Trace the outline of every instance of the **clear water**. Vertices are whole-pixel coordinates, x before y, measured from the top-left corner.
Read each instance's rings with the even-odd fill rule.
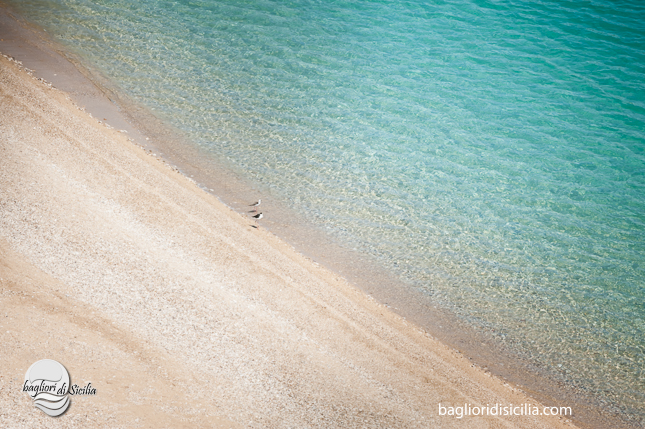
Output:
[[[194,142],[281,197],[345,243],[377,256],[385,266],[474,324],[496,330],[499,338],[556,374],[637,419],[644,418],[645,379],[645,3],[637,1],[583,0],[571,1],[411,1],[71,0],[14,0],[15,6],[25,17],[47,28],[60,42],[185,133]]]

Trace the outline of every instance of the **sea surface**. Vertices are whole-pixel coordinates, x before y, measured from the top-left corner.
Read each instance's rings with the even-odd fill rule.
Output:
[[[617,411],[635,422],[645,419],[645,64],[645,3],[639,0],[516,1],[216,0],[10,0],[15,9],[136,100],[183,133],[189,141],[305,215],[339,241],[375,257],[384,267],[469,323],[492,330],[498,339],[559,378],[598,399],[609,412]]]

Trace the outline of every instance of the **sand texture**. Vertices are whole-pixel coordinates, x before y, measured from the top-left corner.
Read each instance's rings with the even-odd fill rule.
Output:
[[[432,338],[347,283],[344,279],[313,263],[247,217],[234,212],[153,155],[133,144],[125,134],[110,128],[77,107],[62,92],[28,74],[15,62],[3,57],[0,61],[0,390],[0,427],[230,427],[409,428],[452,427],[485,428],[519,427],[556,428],[570,425],[555,417],[473,417],[458,419],[438,415],[438,404],[508,404],[535,403],[527,396],[471,365],[470,361]],[[97,390],[97,396],[74,396],[68,413],[54,420],[36,409],[21,388],[27,367],[45,357],[64,363],[78,386],[90,382]]]

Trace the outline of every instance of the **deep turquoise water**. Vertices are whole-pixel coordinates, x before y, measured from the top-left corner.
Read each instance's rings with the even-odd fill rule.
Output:
[[[16,8],[133,97],[182,130],[193,142],[209,151],[306,214],[343,242],[376,256],[395,273],[471,323],[496,330],[500,339],[562,378],[638,419],[645,415],[645,129],[645,3],[634,1],[300,1],[14,0]]]

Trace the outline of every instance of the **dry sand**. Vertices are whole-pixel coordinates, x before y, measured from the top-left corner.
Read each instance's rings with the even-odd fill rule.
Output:
[[[79,109],[64,93],[31,76],[14,61],[0,57],[0,303],[0,427],[343,427],[382,427],[546,428],[573,427],[562,419],[551,417],[467,417],[460,419],[438,415],[438,405],[537,404],[526,395],[472,365],[468,359],[435,340],[334,274],[311,261],[249,219],[235,212],[119,132]],[[97,396],[73,396],[69,412],[55,419],[40,413],[21,389],[27,367],[45,357],[64,363],[78,386],[91,382]]]

